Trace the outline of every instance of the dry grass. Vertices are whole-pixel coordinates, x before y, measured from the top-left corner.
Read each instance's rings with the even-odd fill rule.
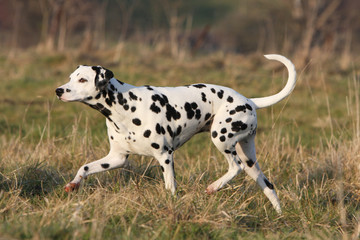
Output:
[[[63,191],[64,184],[72,178],[81,164],[100,158],[108,152],[104,128],[99,130],[96,122],[104,119],[92,111],[83,111],[84,106],[54,102],[53,90],[69,72],[70,67],[61,61],[46,73],[30,73],[35,79],[47,76],[51,78],[56,70],[59,77],[52,80],[53,85],[41,89],[39,98],[42,102],[37,105],[28,104],[20,108],[14,98],[14,105],[7,104],[1,109],[7,113],[0,120],[4,131],[0,136],[0,238],[31,239],[203,239],[305,239],[358,239],[360,228],[360,143],[359,82],[356,75],[347,77],[346,100],[334,105],[334,98],[340,97],[342,89],[334,89],[337,82],[332,83],[325,75],[320,83],[312,81],[327,72],[314,70],[301,74],[299,83],[292,97],[285,104],[259,112],[260,127],[257,142],[258,158],[262,169],[275,185],[285,214],[278,216],[255,183],[242,173],[222,190],[210,197],[203,192],[208,185],[226,171],[227,165],[222,157],[211,144],[208,134],[197,135],[175,154],[175,166],[178,189],[176,198],[165,190],[161,172],[155,160],[137,156],[131,157],[131,164],[125,168],[89,177],[77,193],[67,194]],[[261,90],[264,86],[253,89],[252,78],[246,78],[239,82],[239,78],[254,72],[254,78],[268,75],[270,70],[256,69],[247,61],[248,67],[243,67],[236,56],[227,57],[215,55],[212,59],[222,62],[222,66],[200,59],[193,60],[192,64],[172,65],[161,58],[143,64],[132,56],[124,59],[123,65],[113,68],[123,78],[138,85],[146,83],[164,85],[171,77],[173,86],[192,82],[208,82],[223,84],[221,79],[227,78],[226,85],[251,91],[246,95],[265,95],[280,88],[282,80],[272,83],[276,89]],[[21,74],[15,74],[11,77],[15,82],[26,78],[29,65],[24,64]],[[40,88],[35,80],[28,86],[33,89]],[[31,101],[31,96],[22,95],[22,101]],[[11,98],[11,94],[4,92],[3,99]],[[310,108],[315,108],[319,113],[312,112]],[[5,83],[16,88],[16,84]],[[205,75],[201,81],[199,74]],[[332,96],[337,90],[339,95]],[[15,71],[9,68],[8,73]]]

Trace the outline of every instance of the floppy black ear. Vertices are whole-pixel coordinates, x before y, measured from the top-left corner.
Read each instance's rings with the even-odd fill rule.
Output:
[[[105,68],[104,67],[105,71],[105,77],[108,81],[109,80],[114,77],[114,76],[113,72]]]
[[[106,88],[110,80],[113,76],[113,74],[111,71],[101,67],[102,66],[93,66],[92,69],[96,72],[95,81],[95,87],[100,91],[106,90]],[[104,71],[105,69],[105,74],[104,74],[103,70]]]

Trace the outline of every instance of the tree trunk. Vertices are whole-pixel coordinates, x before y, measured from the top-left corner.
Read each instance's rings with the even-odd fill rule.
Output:
[[[20,30],[21,21],[22,11],[23,13],[24,4],[22,1],[14,0],[12,1],[14,9],[13,29],[11,37],[11,43],[9,55],[11,57],[15,55],[18,47],[18,42]]]
[[[65,49],[65,45],[67,30],[67,8],[70,4],[69,5],[70,1],[69,0],[65,0],[65,2],[63,5],[62,9],[59,14],[59,30],[57,46],[57,50],[60,51],[64,51]]]
[[[348,68],[351,62],[351,51],[352,35],[352,31],[349,27],[346,31],[345,36],[345,41],[343,51],[340,60],[340,68],[343,70],[349,69]]]

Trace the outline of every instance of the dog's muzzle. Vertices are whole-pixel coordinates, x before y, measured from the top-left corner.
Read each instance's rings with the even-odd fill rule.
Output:
[[[61,97],[64,92],[64,89],[62,88],[57,88],[56,91],[55,90],[57,96],[60,97]]]

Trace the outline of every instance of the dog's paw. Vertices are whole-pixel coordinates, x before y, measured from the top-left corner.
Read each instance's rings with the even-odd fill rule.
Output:
[[[78,190],[80,184],[78,183],[68,183],[64,188],[65,191],[69,193],[70,192],[77,190]]]
[[[204,191],[209,195],[210,195],[216,192],[216,191],[212,186],[208,186],[206,190]]]

